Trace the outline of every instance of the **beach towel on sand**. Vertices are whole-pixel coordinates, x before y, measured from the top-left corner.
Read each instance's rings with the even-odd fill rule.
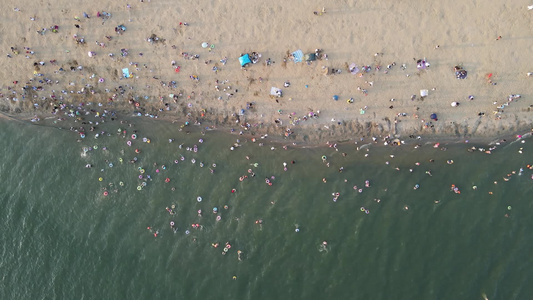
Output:
[[[292,53],[292,54],[294,58],[294,61],[295,63],[302,62],[304,55],[302,51],[303,50],[298,50]]]

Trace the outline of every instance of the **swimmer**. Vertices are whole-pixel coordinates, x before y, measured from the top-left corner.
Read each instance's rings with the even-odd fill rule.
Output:
[[[325,241],[323,241],[319,246],[319,247],[318,251],[321,252],[325,251],[328,252],[328,248],[327,247],[328,243]]]

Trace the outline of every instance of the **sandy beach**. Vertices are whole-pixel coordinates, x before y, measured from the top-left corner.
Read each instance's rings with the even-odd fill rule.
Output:
[[[443,1],[432,3],[411,0],[406,3],[343,1],[328,2],[312,1],[287,2],[275,0],[267,3],[230,1],[203,1],[185,4],[159,0],[112,3],[101,1],[82,3],[66,1],[42,2],[36,5],[31,2],[8,0],[0,14],[5,23],[0,34],[3,53],[1,57],[0,108],[4,113],[26,119],[50,116],[60,118],[83,103],[85,108],[100,112],[106,109],[132,113],[135,109],[146,115],[219,128],[232,128],[310,143],[336,139],[354,139],[371,136],[406,139],[412,137],[493,138],[528,131],[533,127],[532,108],[532,81],[533,28],[531,3],[523,0],[510,2],[498,0],[490,4]],[[321,50],[316,60],[296,63],[290,54],[300,49],[305,54],[314,53],[317,48]],[[259,55],[257,61],[242,68],[237,58],[246,53]],[[282,89],[282,97],[270,96],[271,87]],[[467,71],[465,79],[456,78],[459,70]],[[128,79],[121,73],[127,67],[131,75]],[[359,70],[351,74],[350,66],[353,62]],[[428,95],[421,98],[421,90],[427,90]],[[436,113],[436,121],[429,117]]]

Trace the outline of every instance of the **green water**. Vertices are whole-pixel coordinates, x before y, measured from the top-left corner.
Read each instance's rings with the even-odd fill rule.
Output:
[[[78,144],[78,134],[69,131],[17,122],[0,122],[1,183],[0,213],[1,271],[0,299],[482,299],[484,293],[490,299],[528,299],[533,291],[532,250],[532,171],[525,166],[533,163],[529,140],[501,146],[492,155],[466,152],[468,145],[448,145],[447,152],[431,147],[375,148],[357,151],[353,143],[334,148],[287,149],[266,143],[261,148],[244,137],[221,132],[178,132],[178,125],[137,119],[135,128],[111,122],[97,128],[110,133],[95,139],[92,131]],[[139,132],[131,147],[126,144],[134,128]],[[116,134],[120,126],[128,131],[126,139]],[[452,183],[461,189],[461,195],[450,192]],[[222,255],[225,242],[232,244],[226,255]],[[242,147],[229,150],[238,138]],[[145,168],[144,179],[139,179],[139,167]],[[513,171],[517,172],[507,182],[502,179]],[[198,153],[184,149],[197,144]],[[328,156],[329,168],[321,159],[322,154]],[[175,215],[164,210],[174,204]],[[127,162],[135,156],[139,159],[135,165]],[[151,138],[151,144],[141,142],[142,137]],[[83,147],[98,147],[84,154]],[[264,180],[275,176],[270,187]],[[332,193],[341,194],[334,203]],[[288,171],[283,171],[283,162],[287,162]],[[168,224],[175,221],[175,232]],[[237,250],[243,251],[239,261]],[[145,181],[146,187],[136,190]],[[210,245],[219,242],[218,249]],[[248,175],[241,183],[238,178]]]

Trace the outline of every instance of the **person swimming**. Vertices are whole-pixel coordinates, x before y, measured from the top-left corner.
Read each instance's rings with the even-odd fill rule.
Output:
[[[328,252],[327,245],[328,247],[328,245],[327,241],[323,241],[319,246],[319,252],[323,252],[324,251]]]

